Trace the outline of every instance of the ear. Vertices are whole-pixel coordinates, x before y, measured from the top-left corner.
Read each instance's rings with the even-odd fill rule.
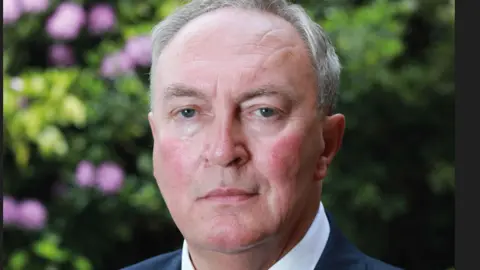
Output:
[[[154,141],[156,137],[156,133],[157,135],[156,130],[155,122],[153,117],[153,113],[151,112],[149,112],[148,115],[148,119],[152,134]]]
[[[317,164],[316,173],[316,179],[320,180],[325,178],[327,174],[327,170],[334,157],[340,149],[344,133],[345,125],[345,119],[344,115],[340,114],[336,114],[331,116],[327,116],[324,121],[322,134],[324,142],[324,146],[323,153],[321,154]]]

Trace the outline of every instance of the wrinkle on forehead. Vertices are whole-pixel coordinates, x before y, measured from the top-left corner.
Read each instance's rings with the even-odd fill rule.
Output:
[[[260,39],[257,44],[260,46],[265,43],[269,44],[275,41],[280,41],[288,43],[292,43],[289,45],[293,45],[295,44],[294,40],[295,41],[294,37],[292,37],[292,33],[288,31],[284,28],[277,28],[275,29],[271,29],[265,32],[260,38]],[[292,38],[287,40],[279,38],[280,36],[285,35]]]
[[[278,30],[276,34],[272,34],[273,31],[270,31],[264,35],[257,37],[257,40],[253,40],[250,42],[239,42],[236,44],[232,45],[232,47],[236,53],[241,54],[256,54],[263,55],[270,54],[273,52],[281,50],[282,51],[300,49],[302,51],[301,44],[297,44],[288,39],[279,37],[281,34]]]

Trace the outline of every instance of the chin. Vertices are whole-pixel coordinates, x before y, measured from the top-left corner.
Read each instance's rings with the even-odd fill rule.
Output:
[[[254,247],[261,243],[263,239],[249,239],[235,238],[231,236],[218,235],[210,238],[206,240],[208,249],[217,252],[228,254],[234,254],[241,253]]]
[[[208,235],[204,235],[204,239],[200,239],[206,249],[227,254],[233,254],[240,253],[244,251],[252,248],[260,244],[265,241],[267,237],[264,233],[259,233],[259,230],[254,230],[244,227],[220,226],[216,225],[218,226],[213,227]]]

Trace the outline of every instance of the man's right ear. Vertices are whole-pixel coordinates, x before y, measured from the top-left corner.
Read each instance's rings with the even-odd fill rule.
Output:
[[[148,115],[148,119],[150,127],[152,133],[152,137],[155,139],[157,132],[156,134],[156,129],[155,122],[153,117],[153,113],[151,112],[149,112]]]

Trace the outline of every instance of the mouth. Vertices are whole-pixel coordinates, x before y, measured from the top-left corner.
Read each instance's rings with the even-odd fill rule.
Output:
[[[229,188],[219,188],[210,192],[205,196],[200,199],[203,200],[216,202],[223,203],[236,203],[246,201],[255,197],[259,194],[258,193],[245,190],[241,189]]]

